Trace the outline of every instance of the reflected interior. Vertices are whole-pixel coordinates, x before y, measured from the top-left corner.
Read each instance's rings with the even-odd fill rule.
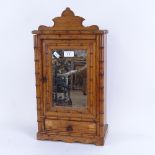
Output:
[[[53,50],[51,55],[52,57],[52,80],[53,84],[52,89],[53,102],[53,106],[59,106],[78,107],[86,107],[87,101],[87,65],[86,60],[87,54],[86,50]]]

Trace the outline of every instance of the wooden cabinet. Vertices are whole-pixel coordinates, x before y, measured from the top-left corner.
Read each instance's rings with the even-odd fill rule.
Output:
[[[41,25],[37,30],[31,31],[34,35],[35,66],[36,82],[37,113],[38,123],[38,128],[37,139],[42,140],[61,140],[67,142],[71,142],[92,143],[98,145],[103,145],[107,128],[105,112],[105,72],[105,64],[106,40],[107,30],[99,30],[98,26],[94,25],[86,27],[82,25],[84,18],[75,15],[71,9],[67,8],[62,12],[61,16],[53,19],[54,25],[51,27]]]

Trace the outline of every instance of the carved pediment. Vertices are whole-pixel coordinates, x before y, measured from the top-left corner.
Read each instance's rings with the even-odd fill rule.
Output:
[[[47,30],[47,31],[54,30],[99,30],[98,26],[94,25],[86,27],[82,24],[85,19],[79,16],[75,16],[74,12],[69,8],[67,7],[62,13],[60,17],[57,17],[53,19],[54,25],[50,27],[45,26],[43,25],[39,26],[38,30],[42,30],[40,31]]]

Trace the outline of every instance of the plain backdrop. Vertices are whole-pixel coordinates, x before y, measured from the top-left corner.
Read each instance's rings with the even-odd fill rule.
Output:
[[[155,155],[155,17],[155,0],[0,0],[0,155],[44,155],[74,155],[83,155],[87,154],[94,155],[135,155],[139,154],[144,155]],[[37,141],[36,138],[37,127],[35,89],[34,53],[33,48],[33,39],[31,31],[38,28],[39,25],[45,25],[49,26],[53,24],[52,18],[59,16],[66,7],[70,7],[76,14],[85,18],[84,25],[87,26],[96,24],[102,29],[109,29],[108,37],[107,66],[107,119],[109,126],[109,131],[106,140],[105,146],[98,146],[75,143],[71,144],[60,142]]]

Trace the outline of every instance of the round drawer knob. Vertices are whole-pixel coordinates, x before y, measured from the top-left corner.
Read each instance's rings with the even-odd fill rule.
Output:
[[[71,125],[70,125],[69,126],[68,125],[66,129],[68,130],[66,131],[73,131],[73,129]]]

